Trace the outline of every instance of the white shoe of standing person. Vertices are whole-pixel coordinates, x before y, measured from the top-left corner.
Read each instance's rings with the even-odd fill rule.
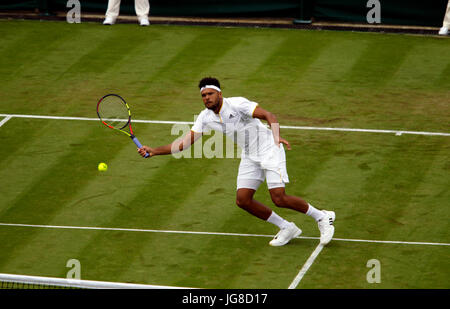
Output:
[[[440,35],[448,35],[448,29],[449,31],[448,27],[442,27],[441,29],[440,27],[439,34]]]
[[[142,18],[139,20],[140,26],[149,26],[150,24],[149,20],[147,19],[149,18]]]
[[[110,17],[106,17],[103,23],[105,25],[112,25],[116,22],[115,21],[114,19]]]

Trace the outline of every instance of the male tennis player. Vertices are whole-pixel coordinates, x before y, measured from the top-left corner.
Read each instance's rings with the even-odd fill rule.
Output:
[[[276,206],[295,210],[310,216],[317,221],[320,232],[320,244],[327,245],[333,237],[335,215],[334,211],[318,210],[299,197],[287,195],[285,191],[285,184],[289,182],[286,166],[285,153],[283,143],[290,150],[290,143],[279,136],[279,126],[276,116],[243,97],[237,97],[223,98],[219,82],[216,78],[208,77],[202,79],[199,84],[200,91],[203,102],[206,108],[200,113],[189,133],[180,139],[166,145],[155,148],[144,146],[138,149],[139,154],[143,156],[148,153],[152,156],[172,154],[187,149],[207,131],[214,130],[222,132],[234,140],[241,147],[242,152],[237,181],[237,187],[236,204],[254,216],[278,226],[280,230],[270,242],[271,246],[282,246],[286,244],[292,239],[303,233],[293,222],[289,222],[277,215],[272,209],[253,199],[254,195],[260,184],[266,180],[272,201]],[[266,121],[271,129],[264,125],[261,120]]]

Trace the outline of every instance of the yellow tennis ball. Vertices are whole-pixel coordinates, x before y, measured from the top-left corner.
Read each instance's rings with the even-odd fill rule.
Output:
[[[108,167],[106,163],[99,163],[98,168],[98,170],[102,172],[106,171]]]

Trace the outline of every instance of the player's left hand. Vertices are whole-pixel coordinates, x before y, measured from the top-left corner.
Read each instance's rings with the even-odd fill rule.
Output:
[[[282,144],[286,145],[287,149],[290,150],[291,150],[291,147],[288,141],[280,137],[279,139],[279,143],[284,143]],[[279,147],[279,144],[278,145]]]

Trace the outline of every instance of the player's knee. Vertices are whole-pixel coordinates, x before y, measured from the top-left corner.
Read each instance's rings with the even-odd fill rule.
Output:
[[[241,208],[246,209],[250,204],[251,199],[250,201],[250,199],[241,197],[237,197],[236,200],[236,205]]]
[[[272,201],[276,206],[281,207],[286,207],[286,204],[285,195],[281,194],[275,194],[271,196],[272,200]]]

